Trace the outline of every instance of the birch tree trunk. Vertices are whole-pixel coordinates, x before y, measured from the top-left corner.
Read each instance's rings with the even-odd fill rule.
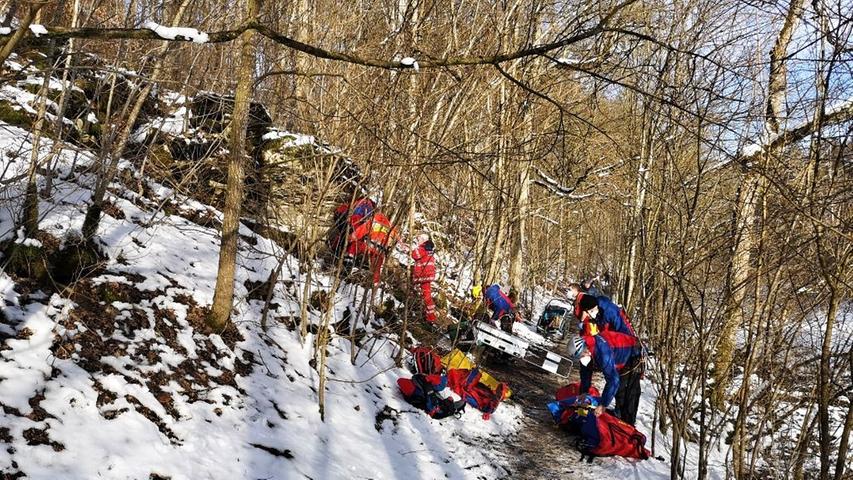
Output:
[[[37,178],[38,166],[40,162],[39,153],[45,119],[47,98],[49,91],[49,84],[53,70],[52,68],[43,73],[44,77],[39,93],[39,101],[36,121],[33,127],[33,135],[31,156],[27,176],[27,184],[23,206],[22,223],[26,237],[31,238],[35,236],[38,231],[39,215]]]

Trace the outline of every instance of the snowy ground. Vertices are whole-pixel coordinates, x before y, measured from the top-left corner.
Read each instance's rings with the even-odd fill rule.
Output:
[[[362,349],[352,366],[348,339],[334,337],[329,348],[325,420],[320,420],[312,334],[302,346],[287,322],[298,310],[297,292],[301,291],[298,261],[288,258],[273,299],[269,331],[262,331],[259,322],[263,302],[249,298],[248,284],[265,280],[281,255],[274,243],[243,228],[237,282],[236,331],[208,335],[201,332],[201,312],[211,302],[217,262],[218,232],[177,215],[154,213],[157,202],[173,196],[169,190],[152,184],[152,198],[140,197],[116,184],[98,234],[110,259],[98,276],[58,293],[35,291],[0,273],[0,290],[5,301],[3,327],[9,337],[0,351],[0,442],[7,444],[0,452],[0,472],[22,472],[33,479],[150,478],[194,479],[205,478],[500,478],[509,459],[491,447],[519,429],[521,408],[509,404],[501,406],[488,422],[471,409],[458,419],[432,420],[407,405],[397,393],[396,379],[409,373],[393,366],[394,342],[379,335]],[[81,226],[92,177],[71,170],[93,159],[65,149],[60,157],[60,176],[53,199],[41,202],[41,228],[60,240]],[[25,131],[3,125],[0,134],[3,180],[23,172],[29,157]],[[21,183],[4,187],[0,226],[0,239],[14,239],[13,219],[19,204]],[[221,215],[191,199],[173,198],[181,215]],[[335,310],[338,317],[348,305],[352,295],[338,295]],[[314,288],[329,289],[330,279],[319,277]],[[319,312],[311,311],[313,321],[318,324]]]

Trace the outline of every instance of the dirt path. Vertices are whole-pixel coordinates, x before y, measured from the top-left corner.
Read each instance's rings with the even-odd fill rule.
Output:
[[[514,391],[508,402],[521,406],[523,414],[522,427],[516,436],[509,438],[501,445],[505,458],[511,459],[506,479],[536,480],[566,478],[566,475],[588,471],[589,466],[580,463],[580,453],[574,448],[574,439],[555,425],[546,405],[553,400],[556,390],[568,383],[578,381],[578,371],[573,369],[571,379],[565,380],[517,358],[509,364],[483,359],[482,367],[501,381],[506,382]],[[416,337],[427,344],[438,345],[444,350],[450,349],[449,342],[439,334],[416,324],[412,330]],[[549,349],[565,356],[567,352],[564,345],[550,346]]]
[[[510,474],[507,478],[520,479],[550,479],[563,478],[567,475],[581,471],[580,455],[573,445],[574,440],[555,425],[546,407],[547,402],[553,401],[556,390],[569,382],[525,362],[517,360],[512,365],[496,365],[489,363],[484,367],[500,379],[508,383],[513,390],[512,402],[521,406],[524,414],[523,427],[517,436],[508,439],[504,446],[507,456],[512,459],[509,468]]]

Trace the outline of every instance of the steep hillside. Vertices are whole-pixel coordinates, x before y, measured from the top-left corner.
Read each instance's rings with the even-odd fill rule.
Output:
[[[519,408],[507,404],[487,423],[471,410],[458,421],[434,421],[407,405],[397,393],[395,379],[408,373],[394,366],[394,334],[371,334],[383,326],[380,318],[368,325],[352,364],[349,339],[331,330],[324,421],[319,416],[313,333],[301,344],[294,327],[302,281],[297,260],[268,239],[242,227],[234,326],[223,332],[208,332],[202,318],[212,298],[218,250],[218,211],[148,180],[144,195],[114,183],[98,236],[103,257],[94,270],[67,283],[54,283],[48,275],[29,278],[8,270],[0,276],[5,305],[1,328],[6,339],[0,357],[0,401],[3,405],[0,468],[10,478],[55,478],[59,471],[64,478],[373,478],[501,477],[508,460],[490,446],[518,428]],[[12,226],[21,184],[5,185],[0,239],[29,247],[28,261],[42,262],[71,239],[81,224],[92,177],[80,172],[94,159],[91,153],[62,149],[58,158],[54,196],[41,202],[40,240],[21,238]],[[28,132],[4,124],[1,136],[4,178],[14,178],[27,166]],[[266,331],[260,324],[265,303],[254,290],[276,267],[278,258],[286,263],[273,291]],[[344,284],[335,293],[335,316],[340,319],[360,287]],[[328,291],[332,282],[326,275],[314,275],[314,292]],[[310,308],[311,324],[320,325],[321,311]],[[123,164],[126,178],[136,176],[134,166]],[[168,202],[168,213],[157,207]]]

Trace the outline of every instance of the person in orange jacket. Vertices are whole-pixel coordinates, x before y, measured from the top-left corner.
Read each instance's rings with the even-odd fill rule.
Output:
[[[397,230],[392,226],[390,221],[384,214],[375,211],[371,217],[359,219],[348,239],[344,260],[344,264],[348,269],[353,266],[355,257],[359,255],[366,256],[369,261],[373,276],[374,285],[379,283],[382,268],[387,253],[396,245],[399,235]]]

